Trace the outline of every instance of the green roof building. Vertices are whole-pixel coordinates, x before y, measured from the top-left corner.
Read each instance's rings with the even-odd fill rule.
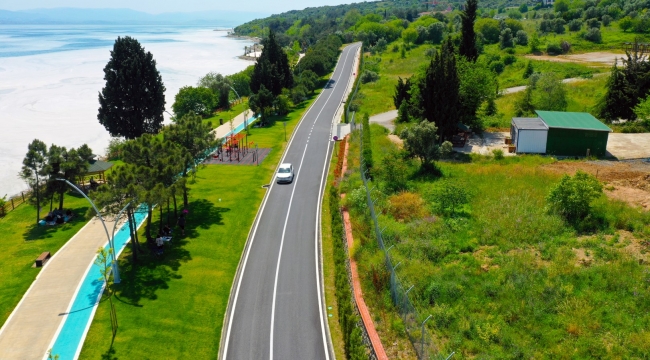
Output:
[[[548,131],[546,149],[546,154],[560,156],[590,156],[605,157],[607,144],[609,134],[612,130],[589,113],[546,111],[536,111],[537,115],[548,127]]]

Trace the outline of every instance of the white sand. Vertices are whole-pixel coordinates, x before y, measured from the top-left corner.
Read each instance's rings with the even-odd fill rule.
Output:
[[[0,196],[15,194],[27,187],[18,176],[29,143],[36,137],[49,145],[53,143],[61,146],[74,147],[87,143],[96,154],[103,154],[111,136],[97,121],[98,95],[105,83],[103,79],[103,69],[109,59],[112,44],[104,48],[59,52],[29,56],[0,58]],[[169,112],[179,87],[196,84],[200,77],[211,71],[227,74],[238,72],[249,66],[251,62],[237,59],[244,47],[252,45],[251,41],[227,38],[225,32],[217,32],[210,30],[189,29],[178,34],[150,35],[138,38],[138,34],[133,35],[142,43],[146,51],[152,52],[166,87],[166,107]],[[164,43],[152,41],[161,38],[180,41]],[[105,36],[115,39],[117,34],[108,32]]]

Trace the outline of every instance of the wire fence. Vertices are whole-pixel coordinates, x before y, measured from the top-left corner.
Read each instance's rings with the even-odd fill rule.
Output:
[[[345,117],[345,123],[351,123],[350,116],[350,107],[357,95],[360,83],[360,79],[364,66],[364,47],[362,44],[360,52],[360,62],[357,75],[355,78],[355,83],[353,92],[349,95],[346,102]],[[354,114],[354,110],[353,111]]]
[[[360,134],[359,138],[360,142],[360,168],[361,176],[366,192],[366,200],[373,226],[376,239],[380,248],[384,253],[385,264],[389,272],[390,278],[390,292],[392,300],[398,310],[406,331],[419,359],[438,359],[440,355],[433,341],[433,334],[425,327],[426,323],[432,316],[419,313],[409,297],[409,293],[414,287],[406,289],[402,282],[399,278],[396,270],[402,263],[394,264],[389,254],[390,247],[386,249],[384,238],[374,206],[375,202],[372,198],[371,189],[369,185],[370,181],[367,176],[367,170],[363,160],[363,130],[363,126],[359,126]],[[354,112],[352,116],[352,122],[354,119]],[[351,127],[355,128],[358,126],[354,125]]]

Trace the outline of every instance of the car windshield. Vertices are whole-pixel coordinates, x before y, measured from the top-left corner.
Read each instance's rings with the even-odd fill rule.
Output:
[[[290,173],[290,168],[286,167],[288,168],[281,168],[279,169],[279,173]]]

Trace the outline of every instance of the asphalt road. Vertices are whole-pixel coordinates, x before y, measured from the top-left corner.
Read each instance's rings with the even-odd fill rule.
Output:
[[[331,80],[298,126],[285,154],[282,162],[293,164],[295,176],[293,183],[280,185],[273,182],[255,222],[239,275],[235,280],[223,341],[221,359],[333,359],[328,343],[327,321],[322,296],[322,283],[320,257],[320,205],[332,149],[331,133],[333,117],[341,103],[347,86],[353,72],[354,57],[360,44],[354,44],[344,48]]]

